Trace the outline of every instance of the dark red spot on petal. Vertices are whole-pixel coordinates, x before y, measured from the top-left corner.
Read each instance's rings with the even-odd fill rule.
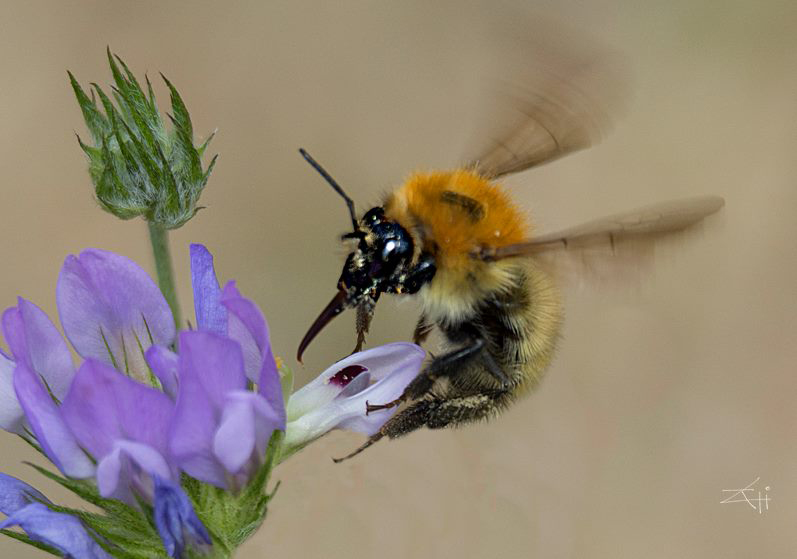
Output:
[[[367,370],[367,368],[360,365],[351,365],[346,367],[338,372],[329,379],[329,382],[342,388],[348,385],[356,377]]]

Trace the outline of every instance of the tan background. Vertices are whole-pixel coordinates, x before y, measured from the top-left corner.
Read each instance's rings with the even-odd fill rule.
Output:
[[[511,180],[512,190],[547,229],[667,198],[703,193],[723,194],[728,206],[695,243],[662,254],[654,275],[635,294],[568,290],[568,319],[560,354],[541,389],[496,421],[454,432],[421,432],[399,442],[380,444],[358,459],[335,467],[330,459],[360,444],[356,435],[336,433],[281,466],[275,476],[284,481],[264,528],[240,551],[240,557],[482,557],[609,558],[788,557],[797,549],[797,481],[795,337],[797,162],[797,4],[784,2],[605,2],[539,2],[537,12],[584,30],[625,57],[633,75],[633,99],[611,136],[601,146]],[[164,71],[183,93],[200,134],[220,128],[213,148],[222,155],[202,203],[209,208],[172,237],[184,308],[190,314],[187,243],[202,240],[214,251],[221,279],[236,278],[270,318],[274,348],[290,362],[303,331],[332,294],[342,258],[335,238],[348,223],[342,205],[295,153],[304,145],[329,167],[363,209],[415,166],[447,165],[455,161],[467,123],[458,120],[460,100],[468,98],[482,44],[467,37],[484,13],[505,9],[500,4],[466,5],[458,2],[340,3],[4,2],[0,36],[0,304],[9,307],[20,293],[54,314],[54,284],[63,256],[91,245],[114,250],[150,265],[143,222],[120,223],[95,207],[73,130],[86,134],[64,72],[70,68],[82,83],[111,80],[103,52],[108,43],[139,73]],[[352,346],[352,316],[336,321],[307,352],[302,383]],[[377,310],[371,344],[406,338],[413,328],[414,306],[385,302]],[[24,444],[5,434],[0,469],[30,481],[58,500],[64,495],[20,463],[35,456]],[[760,475],[759,489],[769,485],[770,510],[760,515],[745,504],[720,504],[723,489],[743,487]],[[0,538],[0,557],[37,557],[39,552]]]

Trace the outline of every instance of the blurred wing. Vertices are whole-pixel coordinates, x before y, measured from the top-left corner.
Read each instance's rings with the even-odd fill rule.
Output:
[[[505,39],[513,42],[510,47],[504,47],[502,64],[496,64],[496,72],[501,72],[491,84],[482,106],[481,125],[477,126],[476,145],[470,152],[469,165],[487,177],[494,178],[522,171],[551,161],[599,142],[609,129],[611,117],[623,103],[626,80],[616,57],[586,42],[582,36],[567,35],[559,25],[549,30],[535,26],[519,37]]]
[[[723,207],[724,199],[716,196],[706,196],[666,202],[596,220],[558,232],[544,235],[529,241],[485,251],[483,257],[487,260],[518,256],[533,256],[541,263],[559,276],[565,275],[597,283],[608,280],[615,281],[624,277],[630,279],[647,264],[651,262],[655,243],[674,234],[686,231]]]

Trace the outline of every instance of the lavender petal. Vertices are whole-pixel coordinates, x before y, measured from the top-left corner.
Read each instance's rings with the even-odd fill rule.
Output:
[[[15,363],[4,355],[0,353],[0,428],[13,433],[22,434],[24,431],[24,412],[16,396],[13,384],[13,375]]]
[[[227,312],[220,302],[221,290],[216,276],[211,253],[202,244],[191,244],[190,249],[191,273],[196,320],[198,329],[223,334],[227,334]]]
[[[166,478],[172,477],[172,471],[163,455],[155,449],[145,444],[119,440],[115,442],[112,451],[108,454],[98,463],[97,472],[97,486],[102,496],[116,498],[131,504],[135,504],[132,489],[137,480],[151,475]]]
[[[158,390],[135,381],[101,362],[89,359],[81,366],[61,407],[64,418],[82,446],[98,460],[111,452],[117,440],[122,439],[149,445],[165,456],[168,448],[168,429],[175,406],[168,396]]]
[[[164,392],[173,399],[176,399],[178,388],[178,377],[177,373],[178,365],[178,355],[167,348],[158,345],[154,345],[147,350],[145,355],[146,360],[152,371],[160,382]]]
[[[59,275],[56,291],[57,307],[66,336],[82,357],[99,359],[139,378],[145,378],[148,373],[143,353],[151,344],[170,345],[175,338],[175,328],[168,304],[156,285],[143,269],[127,258],[113,253],[96,249],[87,249],[78,256],[71,255],[67,257]]]
[[[280,428],[281,417],[261,395],[247,391],[228,392],[227,402],[223,410],[220,424],[215,434],[213,444],[213,453],[230,474],[237,474],[255,453],[258,459],[263,459],[269,439],[274,430]]]
[[[50,502],[45,496],[33,487],[18,479],[0,472],[0,510],[3,514],[10,515],[31,503],[36,502]]]
[[[255,303],[242,296],[237,289],[234,282],[228,282],[223,291],[221,301],[229,312],[229,336],[240,343],[243,351],[246,374],[250,381],[257,383],[260,394],[264,396],[282,419],[280,429],[284,429],[285,411],[280,377],[271,348],[268,324]]]
[[[225,471],[214,456],[212,447],[219,420],[229,392],[246,389],[247,382],[243,369],[243,359],[239,345],[233,341],[209,332],[182,332],[180,336],[179,375],[180,382],[172,426],[169,432],[171,453],[181,468],[193,477],[221,487],[226,487]]]
[[[19,297],[17,307],[8,309],[3,314],[3,329],[7,341],[16,361],[24,361],[44,379],[53,395],[60,400],[65,396],[75,371],[68,347],[60,333],[44,311],[31,302]]]
[[[94,474],[94,466],[79,446],[74,435],[65,422],[60,410],[55,404],[39,378],[25,363],[17,363],[14,373],[14,385],[17,397],[24,411],[32,431],[48,458],[67,476],[75,478],[88,478]]]
[[[50,546],[60,551],[66,557],[77,559],[112,559],[109,555],[94,541],[78,518],[69,514],[54,512],[42,503],[32,503],[16,511],[0,524],[0,530],[19,525],[28,535],[32,539]]]

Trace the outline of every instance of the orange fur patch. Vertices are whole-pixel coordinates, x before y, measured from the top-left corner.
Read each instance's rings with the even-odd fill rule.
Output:
[[[469,253],[476,247],[498,247],[523,241],[528,238],[529,232],[525,217],[500,186],[469,170],[460,169],[452,171],[418,172],[411,175],[401,187],[391,195],[385,206],[388,215],[401,222],[409,218],[422,228],[424,237],[435,241],[439,248],[438,258],[449,265],[468,257]],[[483,216],[477,220],[462,206],[445,201],[446,191],[473,199],[481,205]]]

